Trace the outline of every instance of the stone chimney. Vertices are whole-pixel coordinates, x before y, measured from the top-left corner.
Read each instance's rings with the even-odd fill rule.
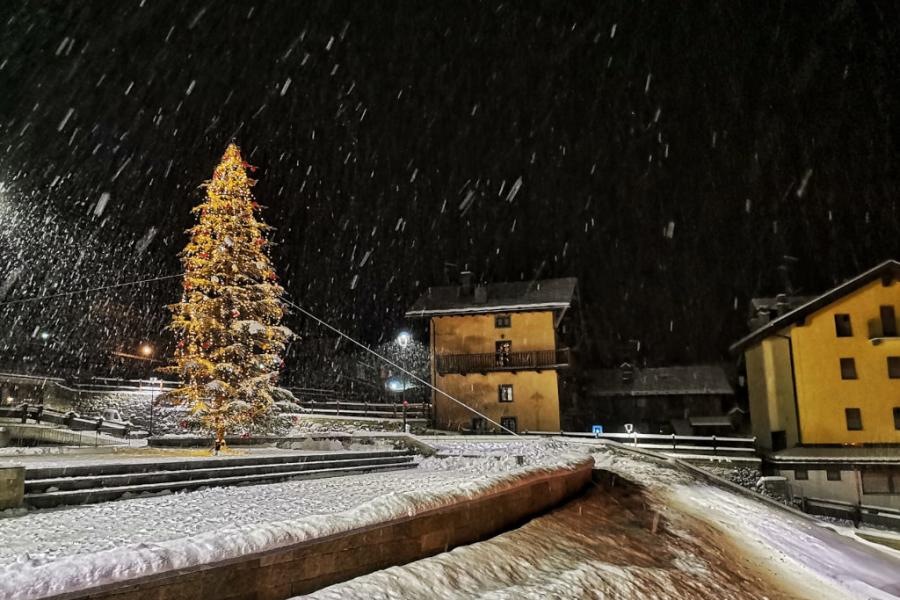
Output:
[[[474,294],[474,274],[470,271],[461,271],[459,279],[459,297],[472,297]]]

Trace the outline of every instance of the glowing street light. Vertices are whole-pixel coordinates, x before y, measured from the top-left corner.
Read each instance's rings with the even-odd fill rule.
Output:
[[[412,338],[412,336],[409,332],[404,330],[399,333],[396,338],[396,343],[402,348],[406,348]]]
[[[141,345],[140,349],[140,353],[144,356],[149,358],[153,353],[153,349],[151,345],[146,343]]]

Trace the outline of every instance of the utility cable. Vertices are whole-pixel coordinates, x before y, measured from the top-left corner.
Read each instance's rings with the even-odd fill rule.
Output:
[[[476,415],[514,436],[520,437],[518,434],[449,394],[426,381],[357,340],[323,320],[304,308],[286,298],[281,298],[284,302],[299,311],[319,324],[366,351],[382,361]],[[176,274],[156,277],[78,290],[67,291],[49,295],[21,298],[0,302],[0,306],[4,306],[51,299],[101,291],[134,285],[172,279],[184,276],[184,272]]]
[[[294,308],[315,321],[320,325],[330,330],[376,357],[387,364],[397,369],[408,376],[466,409],[514,436],[520,437],[517,433],[513,431],[440,389],[397,364],[386,357],[360,342],[326,322],[302,307],[286,298],[281,298],[285,303]]]
[[[140,284],[182,277],[184,273],[157,277],[125,282],[92,288],[62,292],[50,295],[21,298],[0,302],[1,306],[33,302],[94,292]]]

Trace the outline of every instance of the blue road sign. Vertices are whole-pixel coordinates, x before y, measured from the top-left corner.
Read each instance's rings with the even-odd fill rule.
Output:
[[[603,426],[601,425],[593,425],[592,428],[592,433],[596,436],[598,436],[603,433]]]

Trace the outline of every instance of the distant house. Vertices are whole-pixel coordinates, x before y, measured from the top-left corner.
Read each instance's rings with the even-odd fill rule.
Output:
[[[800,445],[900,444],[900,349],[896,313],[900,300],[900,262],[889,260],[812,299],[765,322],[731,347],[732,353],[744,355],[753,431],[761,448],[776,451]]]
[[[405,314],[408,318],[429,318],[433,385],[447,394],[433,392],[433,420],[438,428],[461,431],[483,432],[500,429],[466,407],[470,407],[511,431],[533,430],[558,431],[560,422],[558,370],[567,368],[570,363],[569,349],[558,347],[557,334],[574,298],[577,280],[572,278],[475,285],[472,273],[463,272],[459,286],[430,287]]]
[[[700,365],[636,369],[626,362],[620,368],[592,370],[585,373],[585,390],[586,402],[581,402],[579,420],[583,428],[593,424],[602,425],[605,432],[622,432],[627,424],[633,425],[634,431],[645,433],[671,433],[707,435],[730,432],[740,425],[738,416],[726,412],[735,405],[734,391],[723,368],[716,365]]]

